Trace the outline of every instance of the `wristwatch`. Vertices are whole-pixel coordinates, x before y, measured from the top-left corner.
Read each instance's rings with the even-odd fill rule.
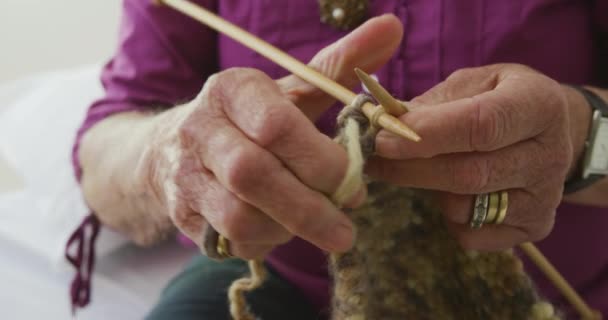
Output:
[[[565,183],[564,194],[571,193],[581,190],[608,175],[608,104],[593,92],[585,88],[574,86],[573,88],[577,90],[583,94],[592,110],[592,121],[588,137],[585,143],[585,147],[583,160],[574,176]]]

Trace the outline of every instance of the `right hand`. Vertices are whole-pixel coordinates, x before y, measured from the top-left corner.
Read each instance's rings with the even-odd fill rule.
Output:
[[[254,69],[230,69],[210,77],[198,97],[189,103],[172,109],[158,116],[156,121],[158,136],[147,154],[149,188],[152,188],[177,228],[202,247],[204,226],[208,223],[231,242],[230,249],[233,255],[246,259],[262,257],[276,246],[298,236],[327,251],[340,252],[348,250],[352,245],[354,236],[352,223],[344,213],[331,203],[327,196],[333,194],[344,176],[348,160],[344,149],[316,129],[313,122],[335,101],[316,88],[292,75],[277,81]],[[312,67],[346,86],[353,87],[358,81],[352,69],[357,66],[369,71],[374,71],[388,61],[401,40],[402,30],[401,23],[395,17],[386,15],[371,20],[344,38],[321,51],[311,62]],[[363,186],[361,191],[350,204],[356,205],[364,200],[365,190]]]

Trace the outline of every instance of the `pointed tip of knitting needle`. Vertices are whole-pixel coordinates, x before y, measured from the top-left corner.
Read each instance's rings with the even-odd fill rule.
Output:
[[[372,103],[365,103],[362,107],[364,113],[373,123],[373,125],[378,126],[396,135],[409,140],[416,142],[418,142],[422,140],[420,136],[413,130],[406,125],[397,118],[385,112],[380,106],[376,106]],[[382,111],[381,112],[378,117],[378,111]]]
[[[379,103],[385,110],[388,113],[395,116],[399,116],[409,111],[407,107],[402,103],[393,97],[374,79],[368,74],[359,68],[355,68],[354,70],[361,82],[363,83],[370,93]]]
[[[383,114],[378,120],[378,124],[383,128],[395,134],[407,139],[417,142],[421,141],[421,137],[414,131],[396,118],[388,114]]]

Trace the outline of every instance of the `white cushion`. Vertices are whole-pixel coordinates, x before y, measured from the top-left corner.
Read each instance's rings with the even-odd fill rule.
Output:
[[[73,174],[71,158],[71,151],[77,129],[82,121],[91,102],[102,94],[99,78],[101,67],[96,65],[38,75],[0,86],[0,159],[0,177],[5,177],[4,187],[0,181],[0,236],[32,250],[55,265],[64,264],[64,246],[70,235],[89,212]],[[98,256],[102,256],[126,243],[126,239],[106,229],[102,229],[97,247]]]

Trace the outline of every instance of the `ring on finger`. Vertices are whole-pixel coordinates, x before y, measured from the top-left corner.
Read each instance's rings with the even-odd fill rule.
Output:
[[[482,227],[488,215],[489,207],[489,193],[484,193],[476,196],[474,205],[473,212],[469,225],[471,229],[478,229]]]
[[[506,216],[507,211],[508,207],[508,192],[506,191],[501,191],[500,193],[499,206],[498,214],[495,221],[493,223],[498,225],[503,223]]]
[[[224,237],[223,235],[219,234],[218,233],[217,246],[217,253],[223,258],[232,258],[233,256],[230,251],[230,245],[229,240]]]
[[[503,223],[508,209],[508,191],[501,191],[499,192],[495,192],[480,194],[475,197],[475,202],[472,216],[470,222],[470,229],[479,229],[485,224],[493,224],[498,225]]]
[[[484,223],[489,224],[494,224],[498,225],[503,223],[505,218],[508,207],[508,191],[501,191],[499,192],[494,192],[490,193],[489,200],[488,213],[484,222]]]

